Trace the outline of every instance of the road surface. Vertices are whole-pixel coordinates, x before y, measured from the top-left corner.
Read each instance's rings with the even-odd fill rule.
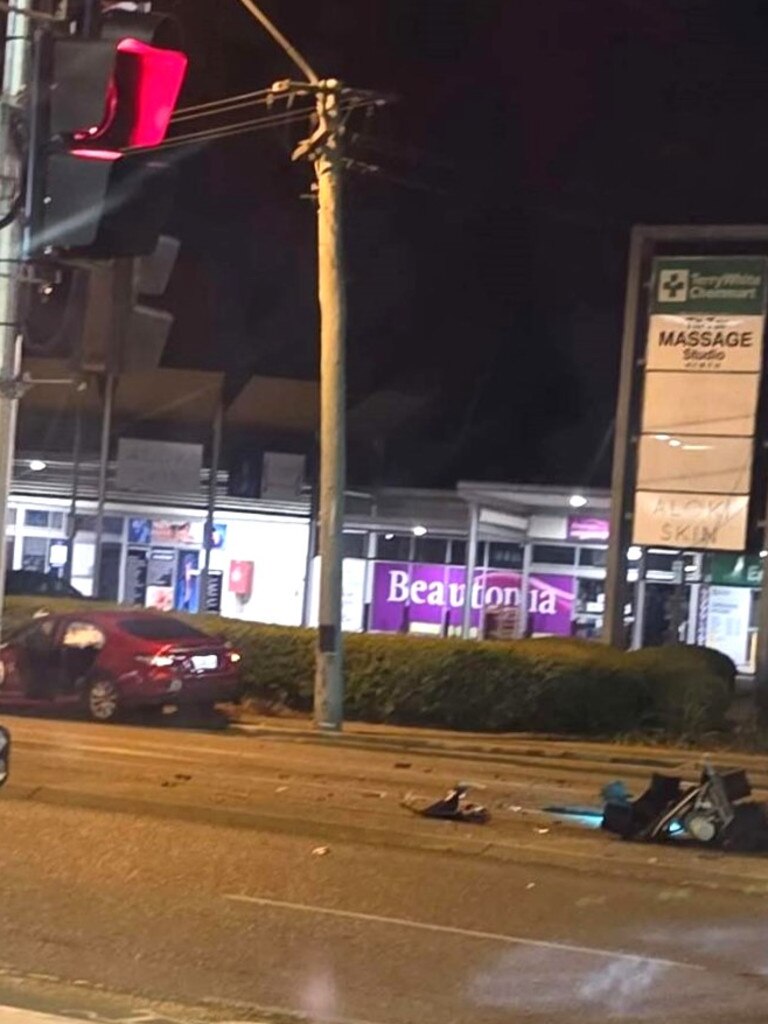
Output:
[[[681,757],[673,752],[619,753],[594,747],[518,742],[480,750],[415,748],[358,736],[335,744],[277,732],[205,734],[182,730],[92,726],[84,723],[7,719],[15,738],[12,781],[0,796],[0,1004],[82,1015],[85,997],[133,1000],[170,1019],[261,1020],[290,1016],[371,1024],[642,1021],[766,1021],[768,1009],[768,860],[618,843],[608,836],[557,824],[539,811],[550,800],[584,801],[617,774],[637,783],[650,771],[645,758],[671,765]],[[474,782],[495,816],[490,826],[462,826],[419,819],[400,806],[405,792],[436,795],[459,776]],[[127,1019],[131,1013],[97,1011],[99,1019]],[[763,762],[754,758],[749,767],[762,783]]]

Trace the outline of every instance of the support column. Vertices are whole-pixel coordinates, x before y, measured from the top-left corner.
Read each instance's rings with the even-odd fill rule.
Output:
[[[477,504],[471,503],[469,511],[469,532],[466,555],[465,568],[465,589],[462,622],[462,637],[467,640],[470,636],[472,609],[472,592],[476,566],[476,557],[479,534],[479,510]]]

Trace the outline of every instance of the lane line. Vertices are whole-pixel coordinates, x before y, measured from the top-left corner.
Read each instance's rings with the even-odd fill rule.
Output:
[[[501,942],[506,944],[548,949],[563,952],[583,954],[605,958],[647,963],[696,971],[706,971],[704,966],[670,959],[593,947],[525,937],[418,921],[408,919],[278,900],[238,894],[224,894],[223,898],[230,901],[297,912],[330,916],[340,918],[407,928],[474,939]]]

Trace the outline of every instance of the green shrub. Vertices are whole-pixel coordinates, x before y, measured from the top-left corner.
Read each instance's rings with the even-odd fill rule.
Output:
[[[731,661],[714,651],[684,646],[648,649],[627,654],[597,642],[568,638],[549,638],[504,642],[482,642],[384,634],[351,634],[344,637],[346,716],[370,722],[385,722],[478,731],[527,731],[606,736],[651,729],[673,735],[690,736],[722,727],[729,700],[729,686],[735,672]],[[307,711],[312,703],[315,634],[313,630],[263,625],[208,615],[181,617],[230,641],[242,653],[242,671],[247,693],[257,700]],[[42,601],[37,598],[10,598],[6,606],[6,623],[17,629],[41,607],[57,612],[77,611],[83,604],[68,600]]]
[[[646,726],[677,736],[692,737],[725,728],[725,716],[732,698],[732,679],[726,668],[731,659],[723,659],[717,652],[710,649],[681,645],[672,645],[667,647],[651,647],[629,653],[625,656],[646,682],[650,698],[650,706],[644,720]]]

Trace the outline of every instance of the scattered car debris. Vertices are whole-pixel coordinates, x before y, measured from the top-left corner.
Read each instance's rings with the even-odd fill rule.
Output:
[[[542,835],[549,833],[550,829],[547,827],[538,827],[534,830],[537,834]]]
[[[412,763],[410,762],[399,761],[394,763],[394,768],[399,769],[408,769],[412,767]]]
[[[536,883],[534,882],[528,882],[526,885],[526,890],[531,890],[536,887]]]
[[[313,856],[327,856],[330,852],[330,847],[326,846],[319,846],[314,848],[311,852]]]
[[[445,797],[435,802],[424,805],[419,799],[409,794],[403,800],[403,806],[415,813],[424,817],[455,821],[465,823],[484,824],[490,820],[490,813],[485,806],[472,803],[466,800],[468,788],[466,784],[460,783],[448,791]]]
[[[634,802],[625,795],[606,801],[602,823],[603,828],[626,839],[653,842],[684,840],[740,851],[768,851],[768,808],[763,804],[747,800],[752,791],[746,772],[740,769],[718,770],[706,762],[698,783],[685,786],[679,777],[653,773],[649,787]]]

